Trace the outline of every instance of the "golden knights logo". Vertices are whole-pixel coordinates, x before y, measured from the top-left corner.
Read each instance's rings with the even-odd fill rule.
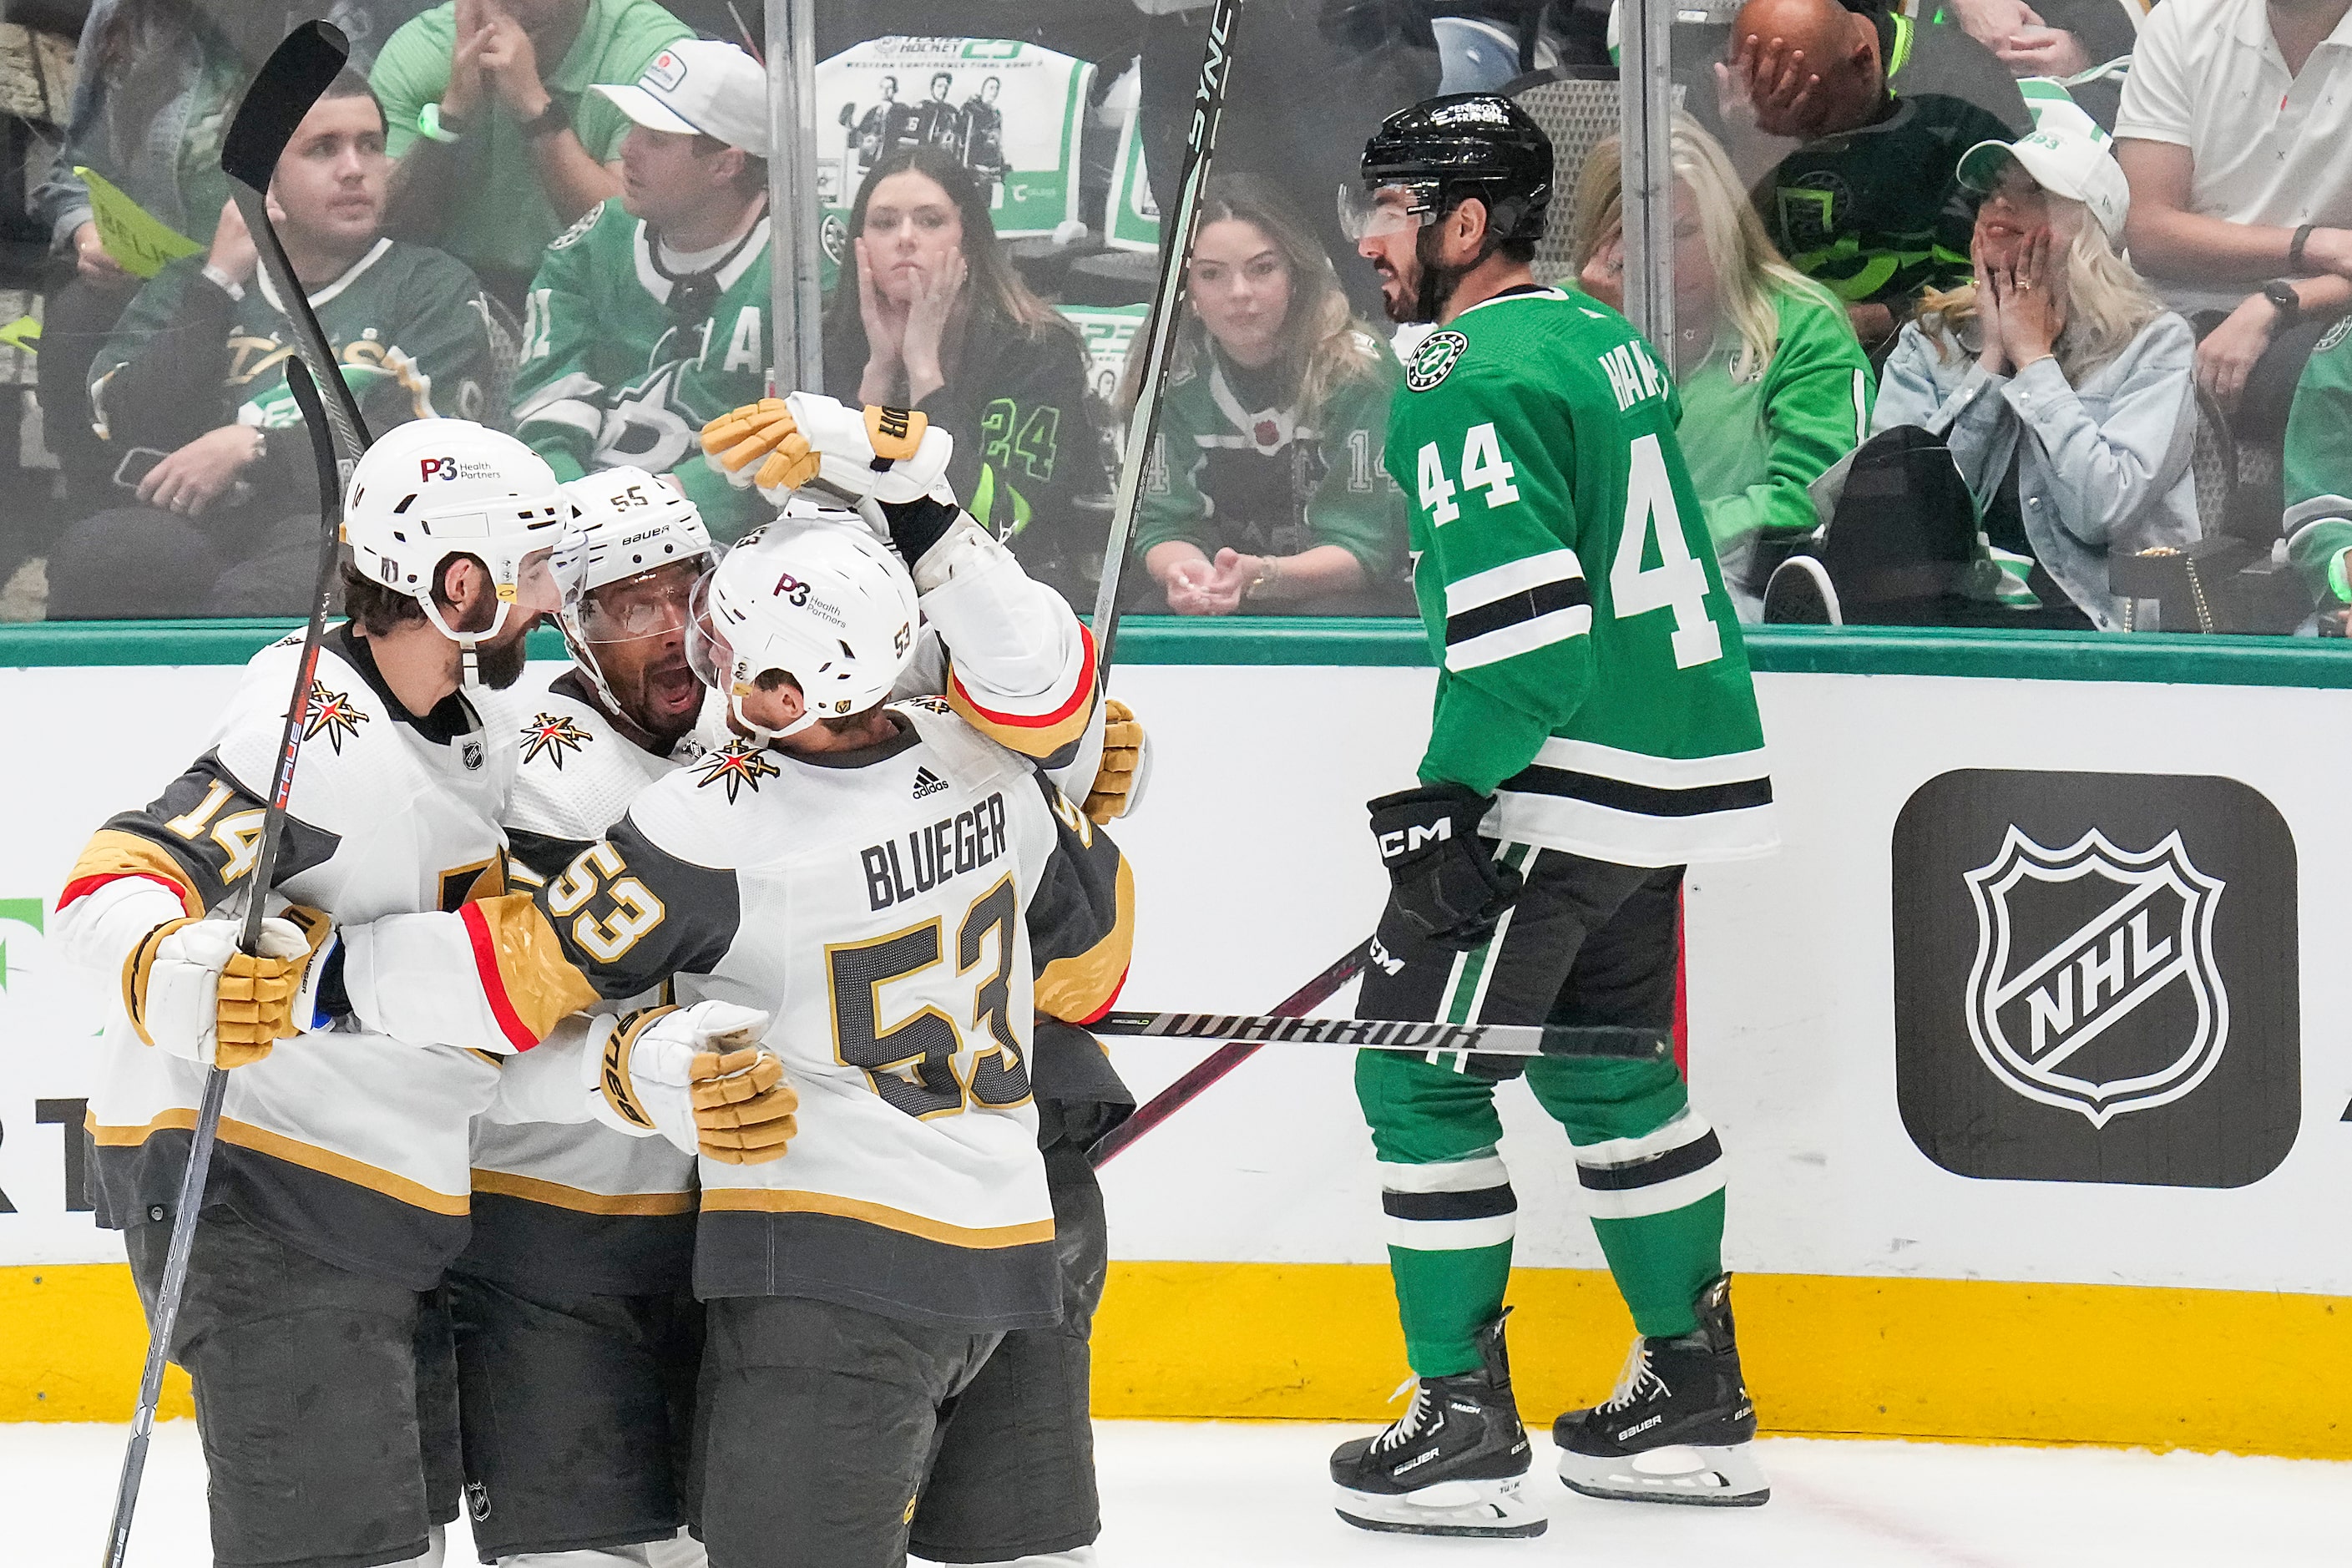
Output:
[[[2206,775],[1959,769],[1919,784],[1896,818],[1889,847],[1894,1097],[1905,1132],[1925,1159],[1955,1175],[1980,1180],[2228,1189],[2260,1182],[2288,1158],[2303,1131],[2297,849],[2286,820],[2260,792],[2237,780]]]
[[[2178,830],[2139,854],[2119,849],[2095,826],[2062,850],[2044,847],[2011,824],[1994,859],[1965,874],[1977,918],[1977,950],[1967,984],[1967,1022],[1971,1039],[1987,1068],[2021,1096],[2079,1113],[2097,1129],[2117,1117],[2176,1101],[2201,1086],[2221,1060],[2231,1033],[2228,991],[2214,962],[2212,932],[2226,883],[2201,873],[2189,859]],[[2097,890],[2096,911],[2078,924],[2071,912],[2058,941],[2019,943],[2016,910],[2045,889],[2067,884]]]
[[[761,778],[779,776],[780,769],[765,756],[765,748],[751,742],[740,740],[707,755],[696,767],[699,774],[698,788],[723,782],[730,805],[735,802],[740,791],[747,788],[756,794]]]
[[[541,711],[521,729],[520,737],[523,746],[520,763],[527,764],[545,754],[561,772],[567,754],[579,752],[594,737],[568,715],[558,715]]]
[[[369,721],[369,715],[353,705],[347,694],[331,692],[320,681],[314,679],[310,688],[304,735],[306,741],[325,735],[334,753],[340,755],[341,744],[347,736],[356,736],[359,726]]]

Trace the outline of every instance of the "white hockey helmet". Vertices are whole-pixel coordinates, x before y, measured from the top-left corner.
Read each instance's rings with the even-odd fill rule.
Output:
[[[829,523],[769,525],[744,537],[697,586],[688,637],[688,658],[704,683],[725,694],[734,720],[762,742],[805,730],[822,720],[855,714],[885,700],[912,658],[919,615],[916,591],[906,568],[892,550],[860,527]],[[798,683],[804,705],[802,717],[782,730],[771,730],[746,718],[741,704],[761,676],[780,669]]]
[[[573,657],[610,710],[620,708],[594,653],[596,646],[665,635],[677,626],[655,605],[632,605],[614,615],[603,614],[593,596],[598,590],[677,562],[694,562],[700,570],[718,552],[698,510],[668,479],[632,466],[594,472],[560,486],[570,505],[570,518],[557,548],[554,567],[563,598],[557,623]]]
[[[410,422],[385,434],[362,454],[352,474],[341,533],[359,574],[417,599],[430,623],[464,650],[467,686],[477,686],[474,647],[503,631],[511,613],[553,613],[562,606],[551,560],[570,509],[548,464],[516,438],[468,421],[436,418]],[[484,563],[496,591],[497,606],[489,627],[465,633],[449,626],[433,595],[444,562],[467,554]]]

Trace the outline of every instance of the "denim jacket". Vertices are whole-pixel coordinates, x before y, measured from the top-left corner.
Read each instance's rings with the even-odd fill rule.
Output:
[[[2197,428],[2193,375],[2194,337],[2184,319],[2169,311],[2152,320],[2116,357],[2091,373],[2080,387],[2070,385],[2054,358],[2041,359],[2012,376],[1987,375],[1966,347],[1943,354],[1916,322],[1906,325],[1882,374],[1873,433],[1904,424],[1941,430],[1980,510],[1991,503],[2014,455],[2018,461],[2018,496],[2024,529],[2036,558],[2095,624],[2104,630],[2123,630],[2125,604],[2107,587],[2108,555],[2189,543],[2200,535],[2190,466]]]

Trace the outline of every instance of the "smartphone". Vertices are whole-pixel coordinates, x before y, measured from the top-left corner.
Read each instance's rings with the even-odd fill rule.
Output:
[[[113,482],[119,487],[135,492],[152,470],[168,454],[164,450],[142,447],[133,447],[127,451],[113,474]]]

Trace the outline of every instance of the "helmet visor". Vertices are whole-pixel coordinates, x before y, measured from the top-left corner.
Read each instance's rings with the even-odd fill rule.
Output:
[[[707,562],[699,557],[665,563],[637,575],[586,591],[572,600],[580,634],[591,644],[601,646],[669,637],[685,632],[692,623],[692,599]]]
[[[1368,189],[1344,182],[1338,189],[1338,216],[1343,233],[1355,241],[1416,229],[1434,222],[1438,216],[1432,191],[1412,184],[1392,183]]]
[[[511,596],[502,591],[500,597],[509,597],[515,613],[552,614],[562,608],[563,594],[554,561],[555,550],[551,547],[536,550],[525,556],[517,567]]]
[[[687,619],[687,655],[689,668],[705,687],[720,691],[727,690],[728,673],[735,663],[732,649],[714,623],[709,601],[715,568],[703,574],[689,589]]]

